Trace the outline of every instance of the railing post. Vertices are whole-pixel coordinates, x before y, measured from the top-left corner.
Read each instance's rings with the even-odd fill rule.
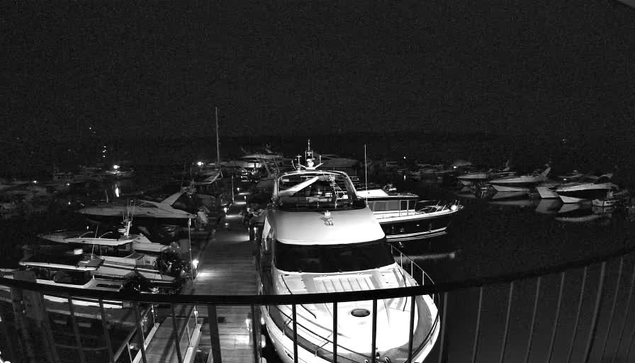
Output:
[[[577,334],[577,330],[579,322],[581,309],[582,307],[586,282],[588,271],[588,266],[584,268],[584,269],[579,296],[579,300],[577,308],[576,316],[573,329],[570,346],[569,348],[566,362],[570,362],[571,357]]]
[[[114,356],[112,348],[111,343],[110,335],[108,327],[108,320],[105,311],[102,299],[99,299],[99,304],[101,316],[101,322],[102,324],[104,337],[107,348],[107,349],[109,356],[110,363],[114,363]]]
[[[251,305],[251,312],[252,318],[251,329],[253,344],[254,363],[259,363],[260,354],[259,353],[259,345],[258,347],[259,339],[259,331],[257,331],[257,326],[259,326],[258,315],[257,317],[255,305]]]
[[[613,302],[608,322],[607,330],[604,341],[602,345],[601,355],[600,356],[600,360],[603,359],[606,348],[607,343],[611,329],[615,310],[617,302],[620,289],[620,285],[622,274],[624,262],[623,255],[620,259],[620,264],[619,269],[618,276],[615,289]]]
[[[139,335],[138,335],[140,342],[140,350],[143,362],[147,363],[147,359],[145,349],[145,343],[144,338],[143,329],[141,325],[141,319],[139,309],[138,302],[134,301],[133,306],[135,315],[135,319],[137,331]]]
[[[292,318],[293,340],[293,357],[294,363],[298,363],[299,360],[298,355],[297,331],[297,310],[295,302],[292,306]]]
[[[499,362],[503,363],[506,347],[508,336],[510,320],[512,306],[514,289],[514,284],[513,280],[510,284],[508,296],[507,309],[504,329],[503,334],[503,338],[500,357]]]
[[[337,350],[338,328],[338,304],[335,300],[335,302],[333,302],[333,329],[332,327],[333,333],[333,362],[337,362]]]
[[[600,313],[600,308],[602,297],[603,289],[605,280],[606,264],[605,260],[601,265],[600,278],[595,304],[589,335],[587,341],[587,346],[585,352],[584,361],[585,363],[589,362],[591,351],[592,344],[594,340],[597,329],[597,321],[599,317]]]
[[[566,274],[566,271],[561,273],[561,277],[559,290],[557,303],[556,312],[553,325],[551,339],[546,362],[549,363],[551,362],[554,344],[556,339],[556,335],[559,318],[564,287]]]
[[[83,347],[79,330],[74,312],[73,302],[70,296],[68,298],[69,310],[71,319],[72,327],[74,333],[77,346],[79,353],[80,360],[82,363],[86,363]]]
[[[377,299],[373,299],[372,302],[372,307],[373,311],[372,316],[372,339],[371,346],[371,363],[375,363],[376,361],[376,354],[375,356],[376,347],[377,341],[376,343],[377,333]]]
[[[536,285],[535,296],[532,315],[531,324],[530,326],[529,337],[527,345],[526,353],[524,361],[526,363],[528,362],[531,350],[535,325],[536,315],[538,307],[541,283],[541,278],[540,275],[537,279]]]
[[[408,360],[412,361],[413,344],[414,328],[414,323],[416,304],[415,302],[416,296],[410,296],[410,306],[409,323],[408,338],[409,336],[408,347]]]
[[[172,323],[173,321],[172,335],[174,340],[178,361],[179,363],[183,363],[183,358],[181,350],[180,341],[180,340],[178,336],[178,326],[175,312],[174,305],[170,304]]]
[[[442,315],[440,323],[440,337],[439,354],[439,358],[437,362],[442,363],[445,351],[445,338],[447,305],[448,296],[448,292],[443,292],[443,308]]]
[[[612,363],[614,363],[617,356],[623,339],[623,335],[628,321],[630,310],[630,306],[632,298],[634,285],[635,285],[635,267],[634,265],[631,278],[628,296],[625,306],[625,310],[623,322],[622,327],[620,332],[617,346]],[[629,345],[627,353],[625,356],[627,357],[630,352],[630,345],[632,345],[632,340]]]
[[[220,336],[219,332],[218,323],[217,310],[215,305],[209,304],[208,307],[208,312],[210,333],[211,353],[214,363],[222,363],[221,352]],[[177,352],[180,357],[180,350],[177,350]],[[181,362],[181,359],[178,361]],[[260,322],[257,323],[260,324]]]
[[[476,363],[477,352],[480,330],[480,325],[482,306],[483,290],[483,286],[479,286],[479,293],[478,310],[476,324],[475,336],[473,344],[472,355],[472,363]]]

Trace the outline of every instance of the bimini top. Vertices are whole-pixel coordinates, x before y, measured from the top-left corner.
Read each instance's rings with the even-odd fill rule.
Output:
[[[362,209],[366,207],[365,201],[358,196],[350,179],[346,173],[337,171],[307,170],[299,170],[285,173],[277,177],[273,190],[273,200],[277,209],[284,210],[307,211],[305,210],[323,211],[327,210],[331,211],[340,210]]]
[[[384,238],[385,234],[369,208],[332,211],[299,211],[272,210],[268,211],[268,221],[276,232],[274,238],[281,243],[305,245],[345,244],[360,243],[374,241]]]

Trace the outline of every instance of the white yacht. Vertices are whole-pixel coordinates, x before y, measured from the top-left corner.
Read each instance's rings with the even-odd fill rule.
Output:
[[[185,272],[185,264],[177,253],[170,250],[169,246],[149,241],[143,234],[129,234],[130,224],[126,224],[121,234],[110,231],[100,234],[96,231],[60,231],[37,235],[43,239],[76,248],[74,252],[88,256],[92,256],[102,259],[103,263],[94,271],[94,276],[119,280],[126,280],[137,273],[146,280],[148,292],[174,293],[179,291]]]
[[[411,193],[402,193],[388,192],[382,189],[357,190],[357,195],[365,199],[379,222],[389,242],[394,241],[410,241],[433,237],[445,234],[452,219],[463,207],[457,200],[450,203],[443,203],[439,201],[421,201],[418,195]]]
[[[274,183],[273,206],[267,210],[257,258],[259,269],[259,291],[264,294],[281,295],[346,292],[415,286],[418,282],[396,263],[382,229],[364,200],[358,197],[349,177],[344,172],[315,170],[309,162],[309,168],[279,175]],[[408,358],[411,298],[405,297],[378,301],[374,312],[372,301],[341,302],[337,306],[337,361],[363,362],[378,357],[380,362],[405,362]],[[333,362],[334,349],[332,304],[303,304],[296,307],[298,362]],[[440,319],[433,297],[425,295],[416,297],[415,302],[413,338],[413,362],[422,362],[432,349],[439,335]],[[275,349],[283,362],[294,362],[292,306],[287,305],[261,307],[265,325]],[[376,351],[371,351],[373,314],[376,314]]]
[[[5,272],[2,277],[30,281],[41,284],[89,290],[116,292],[121,291],[138,291],[137,281],[133,279],[117,280],[95,277],[94,273],[103,263],[102,259],[89,257],[81,255],[57,255],[39,254],[24,259],[19,262],[20,268],[9,272]],[[86,298],[73,298],[73,305],[86,306],[99,306],[98,300]],[[63,296],[49,295],[44,295],[45,299],[53,302],[68,303],[68,298]],[[103,302],[105,308],[123,308],[122,301],[107,301]]]
[[[123,204],[121,203],[109,203],[86,207],[79,210],[79,213],[100,219],[114,219],[119,220],[124,216],[130,216],[134,218],[147,218],[160,219],[174,221],[185,221],[203,217],[200,213],[185,211],[188,207],[185,202],[189,202],[191,196],[185,191],[180,191],[160,201],[156,201],[140,199],[132,203]]]
[[[610,181],[613,173],[607,173],[599,177],[589,176],[581,179],[577,182],[563,184],[556,188],[555,191],[561,199],[563,203],[576,203],[589,200],[604,198],[609,191],[618,191],[619,187]]]
[[[534,187],[542,182],[546,181],[551,168],[547,167],[543,172],[535,172],[531,174],[518,176],[513,176],[494,179],[489,181],[489,184],[493,186],[498,192],[506,192],[519,191],[529,192]]]

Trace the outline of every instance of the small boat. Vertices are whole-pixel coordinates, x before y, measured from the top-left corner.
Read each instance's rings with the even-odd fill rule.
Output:
[[[546,181],[548,175],[551,169],[549,166],[543,172],[535,172],[531,174],[518,176],[513,176],[489,180],[489,184],[493,186],[498,192],[515,192],[519,191],[530,192],[531,189],[542,182]]]
[[[60,231],[38,235],[40,238],[72,247],[74,253],[97,257],[104,261],[95,271],[94,276],[119,280],[125,280],[136,274],[147,280],[147,288],[150,292],[175,293],[180,290],[186,270],[186,264],[180,257],[177,252],[171,250],[169,246],[149,241],[143,234],[129,234],[130,222],[119,232],[108,231],[100,235],[95,231]]]
[[[78,255],[64,255],[36,254],[19,262],[20,268],[4,273],[2,277],[30,281],[41,284],[88,290],[116,292],[123,291],[138,293],[142,288],[143,281],[136,276],[132,276],[125,280],[117,280],[95,277],[94,273],[104,263],[103,259]],[[99,301],[95,299],[72,298],[73,305],[99,307]],[[64,304],[68,303],[68,298],[63,296],[44,295],[45,300]],[[122,308],[124,304],[120,301],[108,301],[103,301],[104,308]]]
[[[189,209],[185,202],[189,203],[189,195],[184,191],[180,191],[160,201],[154,201],[143,199],[137,200],[129,204],[113,203],[102,204],[82,208],[78,212],[95,218],[120,220],[122,216],[130,216],[134,218],[149,218],[173,221],[184,223],[190,219],[195,219],[201,215],[184,209]]]
[[[423,239],[445,234],[453,216],[457,214],[463,207],[458,200],[448,203],[443,203],[439,201],[421,201],[418,195],[410,193],[404,193],[388,192],[382,189],[372,189],[368,190],[358,190],[357,195],[366,200],[386,235],[388,242],[399,242]]]
[[[612,177],[612,173],[607,173],[598,177],[594,176],[588,176],[576,182],[563,184],[556,188],[555,192],[558,194],[563,203],[577,203],[590,200],[603,198],[611,191],[616,192],[619,190],[618,186],[610,181]]]
[[[592,205],[599,207],[613,207],[622,204],[626,203],[628,200],[630,195],[628,190],[624,189],[619,191],[613,192],[615,191],[610,190],[607,192],[605,197],[600,198],[596,198],[592,200]]]

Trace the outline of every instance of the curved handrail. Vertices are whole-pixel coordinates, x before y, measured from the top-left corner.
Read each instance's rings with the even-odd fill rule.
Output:
[[[38,291],[46,294],[59,296],[82,297],[97,299],[119,300],[152,303],[233,305],[249,306],[254,305],[314,304],[321,303],[354,301],[380,299],[387,299],[408,296],[428,295],[461,289],[506,283],[557,273],[571,269],[584,267],[635,252],[635,246],[630,246],[609,253],[580,260],[526,271],[476,278],[455,282],[449,282],[410,287],[348,292],[284,295],[171,295],[132,294],[121,292],[93,291],[39,284],[32,282],[4,278],[0,278],[0,285]]]

